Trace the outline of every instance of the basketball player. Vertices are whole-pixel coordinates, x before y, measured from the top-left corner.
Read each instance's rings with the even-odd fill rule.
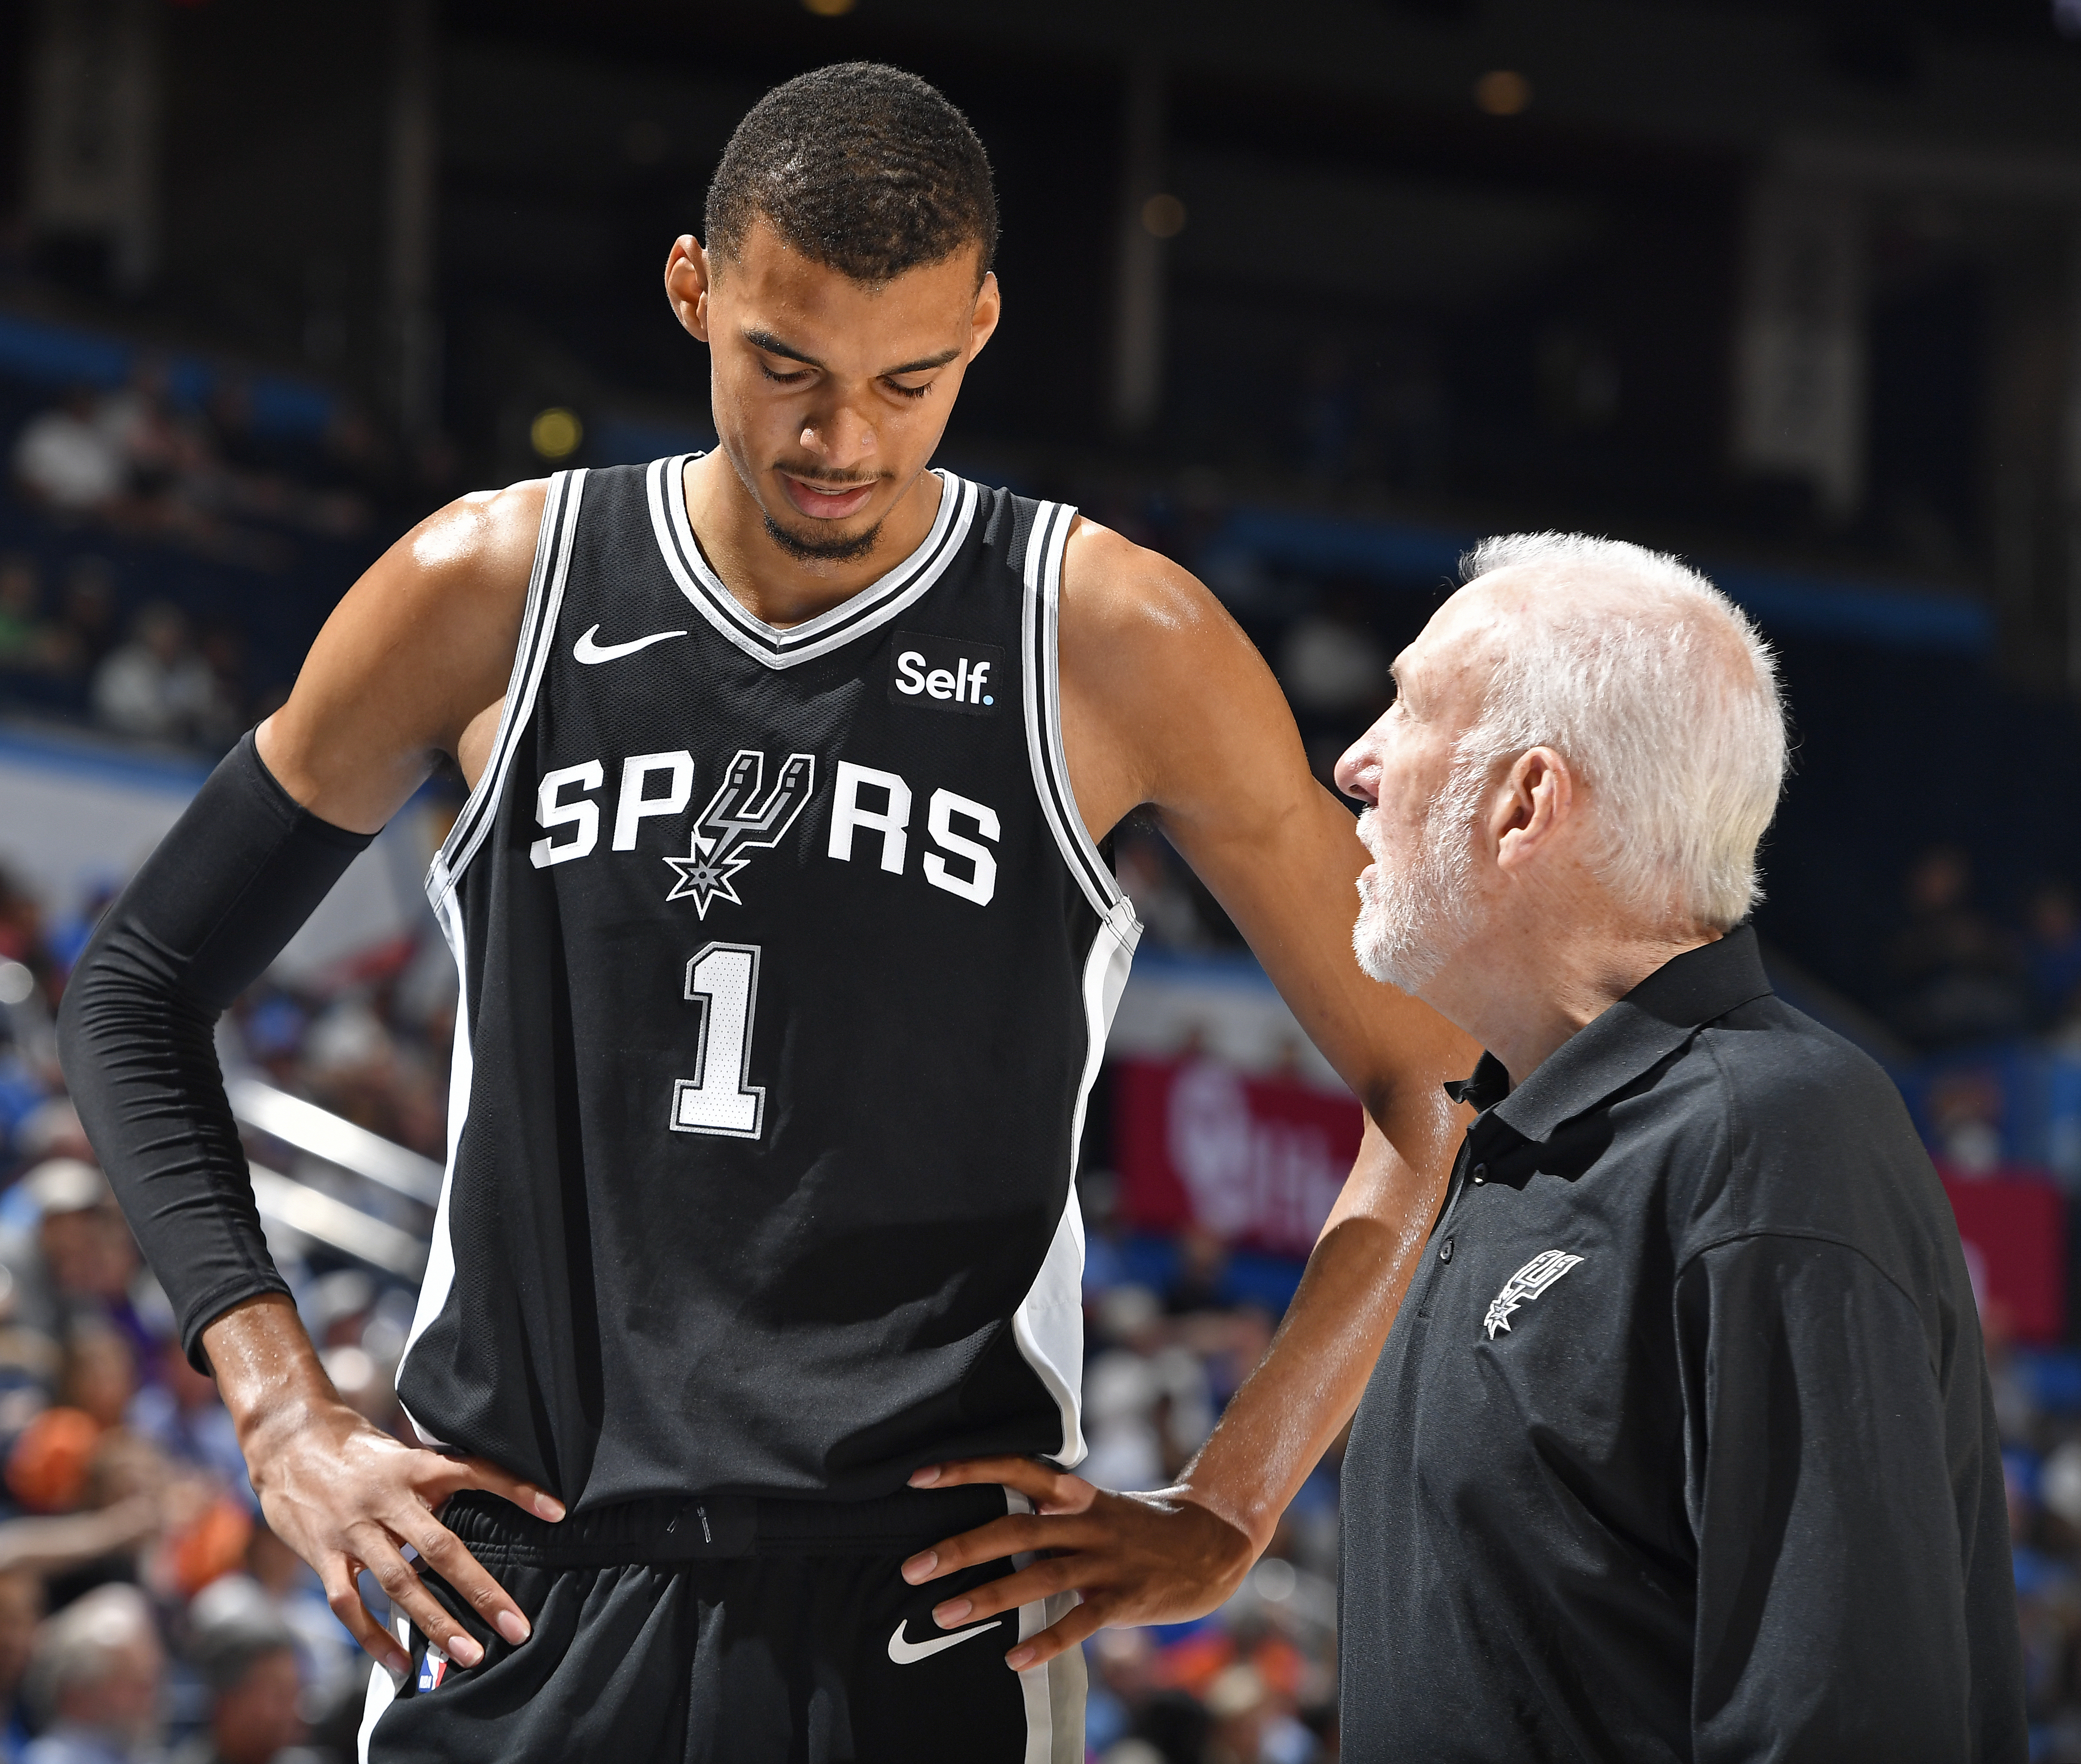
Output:
[[[1000,1485],[908,1489],[921,1466],[994,1454],[1078,1460],[1082,1237],[1071,1180],[1085,1102],[1139,929],[1100,850],[1108,830],[1146,803],[1243,929],[1304,1025],[1366,1104],[1366,1149],[1271,1367],[1295,1399],[1255,1474],[1291,1491],[1355,1401],[1441,1189],[1449,1123],[1438,1084],[1470,1063],[1469,1047],[1424,1010],[1365,981],[1349,956],[1349,893],[1363,857],[1349,816],[1312,781],[1278,689],[1245,638],[1185,572],[1075,514],[928,468],[967,370],[998,323],[995,204],[985,153],[957,111],[914,77],[862,64],[811,74],[769,93],[736,130],[708,196],[704,243],[679,239],[665,272],[672,311],[710,351],[717,451],[469,496],[412,531],[343,600],[284,707],[224,763],[104,923],[65,998],[65,1053],[82,1112],[195,1356],[216,1371],[270,1522],[322,1575],[334,1608],[375,1657],[364,1755],[384,1759],[1081,1759],[1081,1657],[1007,1672],[1016,1644],[1067,1613],[1067,1597],[951,1632],[928,1615],[947,1594],[1011,1572],[1003,1560],[921,1590],[898,1573],[919,1547],[1024,1507]],[[398,1391],[427,1450],[377,1433],[331,1390],[267,1256],[210,1048],[212,1023],[444,753],[472,787],[429,883],[461,973],[447,1176]],[[1249,1522],[1195,1509],[1208,1598],[1234,1583],[1255,1553]],[[394,1634],[356,1596],[362,1569],[389,1595]]]

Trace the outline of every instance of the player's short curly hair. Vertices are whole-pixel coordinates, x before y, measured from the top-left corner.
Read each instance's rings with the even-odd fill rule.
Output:
[[[909,270],[940,262],[973,243],[981,246],[978,277],[991,266],[998,231],[995,193],[986,153],[964,115],[930,83],[898,68],[851,61],[797,77],[768,92],[740,122],[728,143],[707,195],[704,219],[708,251],[726,262],[736,258],[754,221],[763,220],[791,248],[863,284],[877,286]]]

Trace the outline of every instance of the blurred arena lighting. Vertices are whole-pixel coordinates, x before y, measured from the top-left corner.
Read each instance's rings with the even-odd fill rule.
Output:
[[[7,960],[0,961],[0,1005],[13,1006],[25,1002],[34,990],[35,981],[31,970],[20,962]]]
[[[583,424],[573,411],[561,406],[551,406],[537,414],[531,424],[529,432],[531,444],[539,457],[551,460],[565,459],[576,451],[583,439]]]
[[[857,0],[801,0],[805,10],[819,17],[838,17],[852,12]]]
[[[1499,68],[1484,74],[1474,83],[1474,94],[1477,107],[1489,115],[1503,116],[1519,115],[1530,106],[1532,94],[1531,82],[1523,74],[1510,69]]]
[[[1175,195],[1160,192],[1148,198],[1141,208],[1141,222],[1147,233],[1159,239],[1175,238],[1183,230],[1187,221],[1187,211],[1183,203]]]
[[[1251,1572],[1250,1580],[1253,1590],[1263,1598],[1272,1603],[1284,1603],[1293,1598],[1298,1578],[1292,1565],[1282,1559],[1268,1556],[1260,1561]]]
[[[2069,37],[2081,38],[2081,0],[2052,0],[2051,9],[2052,23],[2060,33]]]

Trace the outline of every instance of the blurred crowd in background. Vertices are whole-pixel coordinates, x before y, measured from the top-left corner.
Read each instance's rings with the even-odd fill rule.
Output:
[[[267,1530],[215,1388],[170,1340],[171,1318],[92,1161],[54,1064],[50,1014],[108,893],[104,883],[56,915],[0,879],[0,1134],[11,1177],[0,1197],[0,1764],[349,1758],[366,1671],[313,1574]],[[352,536],[372,556],[374,496],[322,464],[238,456],[229,414],[172,407],[148,369],[119,393],[73,396],[30,414],[12,440],[13,498],[41,543],[0,553],[0,699],[41,716],[65,712],[125,739],[216,754],[280,698],[283,680],[254,674],[246,631],[226,612],[207,620],[150,592],[152,556],[205,551],[245,570],[298,531]],[[1320,1764],[1335,1757],[1336,1454],[1310,1480],[1242,1591],[1213,1617],[1175,1628],[1108,1632],[1091,1641],[1090,1751],[1103,1764]],[[1153,1247],[1117,1216],[1107,1145],[1090,1144],[1081,1188],[1090,1228],[1086,1475],[1120,1489],[1159,1487],[1186,1463],[1270,1340],[1277,1308],[1227,1279],[1230,1246],[1203,1233]],[[1965,848],[1944,844],[1909,863],[1864,1009],[1911,1056],[2020,1035],[2081,1044],[2081,918],[2071,885],[2048,876],[2011,903],[1988,901]],[[447,951],[431,936],[312,990],[267,985],[240,1002],[221,1036],[223,1060],[430,1158],[441,1158],[455,981]],[[2019,1564],[2042,1757],[2081,1757],[2081,1363],[2057,1350],[2013,1348],[1995,1322]],[[1318,775],[1386,704],[1386,666],[1411,615],[1348,585],[1265,586],[1218,583],[1287,691]],[[270,1235],[336,1384],[379,1426],[403,1427],[390,1386],[414,1303],[412,1292],[277,1228]],[[1241,944],[1226,917],[1152,825],[1135,821],[1116,841],[1116,861],[1156,951],[1216,953]],[[1213,515],[1099,500],[1102,519],[1176,552]],[[1973,1175],[2011,1162],[1970,1109],[1932,1136],[1949,1169]],[[127,545],[129,579],[109,559]]]

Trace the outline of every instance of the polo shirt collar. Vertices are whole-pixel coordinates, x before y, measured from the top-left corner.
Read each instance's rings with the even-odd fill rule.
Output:
[[[1697,1027],[1773,990],[1764,970],[1754,929],[1745,923],[1715,940],[1672,958],[1561,1046],[1513,1090],[1502,1063],[1486,1052],[1469,1079],[1445,1086],[1448,1095],[1488,1111],[1528,1140],[1544,1141],[1563,1123],[1591,1108],[1682,1045]]]

